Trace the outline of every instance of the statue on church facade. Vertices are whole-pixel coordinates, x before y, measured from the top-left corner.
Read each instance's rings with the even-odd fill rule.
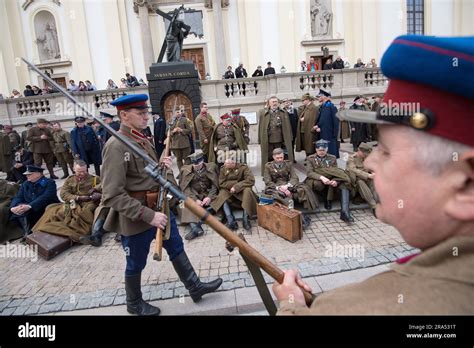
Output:
[[[55,27],[54,23],[49,23],[49,22],[45,24],[45,28],[42,35],[37,37],[36,42],[41,47],[40,54],[41,61],[46,60],[57,59],[61,58],[61,56],[57,31]]]
[[[181,54],[184,40],[192,28],[184,23],[184,18],[185,10],[183,4],[181,7],[175,10],[172,16],[169,15],[159,10],[156,11],[157,13],[170,21],[165,39],[160,56],[158,60],[160,62],[163,57],[164,49],[166,43],[166,53],[168,62],[174,62],[181,61]]]
[[[332,12],[328,8],[323,2],[323,0],[312,0],[311,10],[311,19],[312,37],[319,37],[326,36],[330,35],[330,26],[332,19]]]

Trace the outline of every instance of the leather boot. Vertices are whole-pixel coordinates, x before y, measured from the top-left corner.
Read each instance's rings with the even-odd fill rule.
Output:
[[[27,218],[24,216],[19,216],[21,217],[17,217],[17,220],[20,225],[23,232],[23,236],[20,241],[22,243],[26,241],[26,237],[30,234],[32,233]]]
[[[238,225],[233,214],[231,209],[227,202],[225,202],[223,206],[223,208],[227,221],[226,226],[230,229],[234,231],[235,231],[238,229]]]
[[[247,212],[244,209],[243,214],[243,228],[248,231],[251,229],[251,225],[249,220],[249,216]]]
[[[185,239],[187,240],[191,240],[198,237],[203,235],[204,234],[204,230],[202,228],[201,223],[190,223],[190,231],[185,235]]]
[[[97,219],[95,222],[90,236],[86,236],[80,237],[80,243],[90,245],[97,247],[101,246],[102,244],[102,236],[103,236],[105,232],[103,228],[104,222],[105,224],[105,219]]]
[[[194,302],[198,302],[205,294],[214,292],[220,287],[223,279],[219,278],[208,283],[201,282],[187,256],[184,251],[176,257],[172,262],[174,268],[180,279],[184,283],[185,287],[189,292],[191,297]]]
[[[160,309],[147,303],[147,302],[143,300],[141,290],[141,273],[135,275],[129,276],[125,276],[125,281],[126,299],[127,309],[128,313],[140,315],[145,316],[156,316],[160,314]]]
[[[54,170],[51,168],[52,169],[48,168],[50,174],[50,178],[54,180],[59,179],[56,175],[55,177]]]
[[[324,204],[325,209],[327,210],[331,210],[332,208],[332,201],[327,200]]]
[[[63,167],[62,168],[64,175],[61,179],[66,179],[69,175],[68,169],[67,165]]]
[[[302,217],[303,223],[302,221],[302,226],[303,230],[307,228],[311,225],[311,219],[309,215],[305,214],[303,214]]]
[[[350,201],[350,197],[349,199],[350,194],[348,189],[341,189],[341,210],[340,219],[346,222],[354,222],[354,220],[350,213],[349,205]]]

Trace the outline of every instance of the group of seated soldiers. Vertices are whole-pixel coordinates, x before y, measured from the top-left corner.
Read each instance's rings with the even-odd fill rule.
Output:
[[[256,216],[258,197],[253,188],[256,179],[245,161],[245,153],[249,142],[248,123],[238,110],[222,115],[219,125],[208,123],[212,118],[207,112],[207,106],[204,102],[200,114],[195,121],[200,133],[207,133],[200,139],[203,150],[190,154],[188,149],[179,149],[179,136],[183,137],[183,146],[189,144],[186,119],[178,112],[170,127],[172,149],[177,158],[179,173],[179,188],[212,214],[223,213],[226,224],[231,230],[238,230],[238,225],[233,212],[235,208],[243,210],[242,226],[246,231],[251,229],[250,219]],[[24,237],[32,231],[40,231],[69,237],[74,242],[100,246],[104,231],[103,226],[109,210],[100,205],[101,197],[100,177],[88,173],[86,162],[77,159],[74,163],[74,175],[68,177],[60,191],[61,204],[57,198],[55,181],[44,177],[42,167],[28,165],[24,174],[27,179],[18,189],[4,182],[0,186],[2,214],[0,221],[6,233],[0,233],[0,242],[6,241],[18,236],[20,230]],[[304,207],[303,229],[310,225],[309,213],[318,209],[318,195],[323,200],[326,210],[331,210],[334,197],[340,194],[341,208],[340,219],[346,222],[353,222],[349,207],[350,199],[358,193],[374,210],[376,205],[373,181],[374,175],[364,168],[363,162],[372,149],[370,145],[361,143],[357,152],[349,157],[345,170],[338,167],[336,157],[328,153],[328,141],[320,140],[315,143],[315,152],[306,158],[307,179],[300,182],[292,161],[285,159],[286,152],[281,148],[272,149],[272,160],[265,163],[262,170],[265,187],[262,194],[290,207],[297,203]],[[204,234],[201,222],[184,208],[181,211],[181,222],[190,224],[184,239],[191,240]],[[167,179],[178,185],[171,172]],[[175,202],[170,207],[177,209]],[[10,197],[4,197],[8,190]]]

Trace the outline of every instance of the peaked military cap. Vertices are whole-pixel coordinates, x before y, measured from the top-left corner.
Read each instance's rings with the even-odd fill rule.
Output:
[[[146,94],[132,94],[130,95],[125,95],[118,98],[114,100],[110,103],[111,105],[116,107],[118,111],[123,110],[131,109],[132,108],[143,109],[147,109],[148,107],[147,103],[148,97]]]
[[[27,165],[26,170],[24,173],[24,175],[28,175],[36,172],[43,173],[43,170],[45,170],[41,167],[33,165]]]
[[[315,147],[318,148],[328,148],[329,146],[329,141],[322,139],[315,142]]]

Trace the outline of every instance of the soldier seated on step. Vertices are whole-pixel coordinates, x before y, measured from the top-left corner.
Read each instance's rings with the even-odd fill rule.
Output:
[[[24,234],[24,240],[29,233],[31,233],[31,227],[34,226],[44,213],[47,206],[50,204],[59,202],[56,191],[56,184],[53,179],[44,177],[43,172],[43,168],[38,166],[29,165],[24,173],[27,179],[21,186],[19,191],[13,199],[10,206],[11,215],[11,219],[15,221],[22,229]]]
[[[342,169],[337,167],[337,160],[335,156],[328,153],[328,141],[321,139],[315,143],[316,153],[307,157],[307,177],[304,182],[315,192],[322,195],[325,203],[325,207],[328,211],[332,209],[332,203],[336,189],[341,192],[341,212],[340,217],[342,221],[350,222],[354,221],[350,213],[349,207],[350,197],[350,191],[352,187],[349,175]]]
[[[183,165],[180,171],[179,182],[180,189],[189,197],[195,200],[202,207],[212,212],[211,203],[216,199],[218,192],[218,178],[216,165],[213,163],[204,163],[204,154],[202,151],[198,151],[188,156],[191,162],[191,165]],[[184,236],[187,241],[203,235],[202,222],[193,216],[184,207],[182,222],[190,222],[190,231]]]
[[[223,207],[229,225],[231,229],[238,228],[238,226],[230,206],[234,206],[243,209],[243,226],[246,231],[251,230],[250,217],[256,216],[257,196],[252,189],[255,183],[255,178],[249,167],[244,163],[238,163],[235,156],[231,154],[225,161],[223,166],[220,171],[219,178],[219,193],[217,197],[211,205],[215,212]]]
[[[296,202],[303,204],[303,207],[308,210],[314,210],[318,207],[318,202],[316,197],[309,187],[305,183],[300,183],[292,162],[284,159],[284,151],[280,148],[273,149],[273,161],[266,163],[264,169],[264,175],[263,179],[265,184],[265,194],[273,196],[274,199],[287,206]],[[309,215],[303,214],[303,228],[308,227],[310,223]]]
[[[52,234],[68,237],[73,241],[77,243],[88,244],[95,246],[100,246],[102,237],[104,233],[103,226],[103,220],[97,220],[93,226],[95,211],[99,204],[102,196],[101,191],[101,184],[100,177],[88,173],[86,161],[76,160],[73,167],[75,174],[68,177],[60,190],[60,196],[64,203],[50,204],[43,215],[32,229],[35,232],[39,231]]]
[[[347,162],[346,170],[350,177],[353,185],[362,198],[367,202],[372,210],[375,211],[376,203],[376,199],[375,201],[376,194],[373,180],[375,175],[364,166],[364,161],[372,151],[372,146],[366,143],[361,143],[358,148],[358,151],[354,154],[350,156]]]

